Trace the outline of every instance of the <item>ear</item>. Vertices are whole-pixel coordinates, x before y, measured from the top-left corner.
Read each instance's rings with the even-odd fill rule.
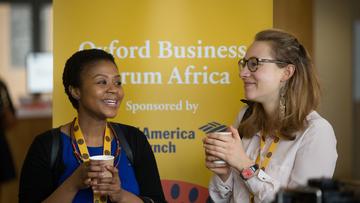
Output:
[[[70,92],[72,97],[77,100],[81,99],[80,98],[80,93],[79,88],[75,88],[71,86],[69,86],[69,92]]]
[[[287,66],[283,68],[284,71],[283,72],[282,79],[281,77],[281,82],[287,81],[288,80],[292,77],[296,70],[294,65],[290,64],[287,65]]]

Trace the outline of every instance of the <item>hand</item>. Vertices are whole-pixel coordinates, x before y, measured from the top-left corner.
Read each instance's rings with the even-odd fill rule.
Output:
[[[107,165],[102,167],[103,171],[104,172],[105,170],[111,172],[112,176],[113,177],[103,177],[104,173],[99,172],[98,174],[97,181],[94,181],[91,183],[93,192],[96,194],[105,195],[107,195],[111,202],[118,203],[125,203],[129,202],[136,203],[140,202],[139,203],[143,202],[142,200],[135,195],[121,188],[121,182],[119,178],[118,170],[116,167]]]
[[[230,172],[230,167],[226,163],[224,164],[217,164],[213,163],[213,161],[218,160],[220,160],[219,159],[213,156],[208,154],[209,153],[205,153],[206,158],[205,160],[205,164],[207,168],[217,175],[225,182],[229,176]]]
[[[213,133],[207,135],[203,140],[205,151],[208,154],[206,159],[213,160],[215,157],[223,160],[230,166],[240,171],[244,168],[253,165],[254,163],[246,154],[241,140],[237,130],[231,126],[230,126],[229,130],[232,132],[232,136],[224,136]],[[220,172],[222,171],[217,171]]]
[[[122,190],[117,168],[113,166],[105,166],[105,169],[111,172],[112,173],[112,177],[99,177],[98,182],[93,182],[92,184],[92,188],[94,192],[94,193],[102,195],[108,195],[108,196],[112,202],[122,202],[123,197],[123,193],[124,191]]]
[[[92,182],[96,182],[98,178],[102,177],[104,171],[106,170],[100,161],[93,161],[89,162],[83,162],[74,172],[70,177],[70,178],[77,190],[79,190],[87,188],[91,186]]]
[[[84,162],[80,164],[80,165],[69,178],[73,184],[77,191],[78,190],[84,189],[90,187],[91,183],[91,179],[92,178],[88,177],[89,168],[89,164],[86,162]]]
[[[57,202],[72,202],[73,199],[76,195],[78,191],[82,189],[89,188],[91,184],[91,179],[90,166],[88,162],[84,162],[86,163],[81,163],[71,175],[71,176],[64,181],[59,187],[57,187],[55,191],[53,191],[51,195],[46,198],[43,202],[52,202],[50,203]]]

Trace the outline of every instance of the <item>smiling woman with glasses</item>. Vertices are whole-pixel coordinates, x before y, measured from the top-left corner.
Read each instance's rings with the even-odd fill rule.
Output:
[[[247,105],[241,109],[233,126],[228,127],[232,136],[222,136],[218,134],[210,134],[203,139],[206,158],[206,165],[214,174],[209,186],[209,193],[214,202],[271,202],[280,188],[291,188],[306,184],[309,178],[332,177],[337,159],[336,138],[331,125],[315,111],[319,103],[320,89],[316,72],[304,47],[293,35],[281,30],[270,29],[257,33],[254,41],[248,49],[245,57],[238,62],[239,70],[239,75],[243,82],[245,101]],[[224,160],[226,164],[217,164],[219,159]]]

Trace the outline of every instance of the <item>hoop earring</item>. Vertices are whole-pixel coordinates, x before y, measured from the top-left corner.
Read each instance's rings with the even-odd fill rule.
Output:
[[[285,118],[286,108],[286,102],[285,98],[286,90],[286,86],[283,86],[280,90],[280,97],[279,110],[279,114],[280,120],[283,120]]]

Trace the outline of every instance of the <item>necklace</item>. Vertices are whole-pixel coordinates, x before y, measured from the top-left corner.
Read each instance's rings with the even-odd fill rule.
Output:
[[[79,164],[89,161],[90,154],[89,154],[85,140],[79,125],[78,120],[79,119],[75,118],[72,123],[70,128],[70,132],[71,142],[73,150],[74,155],[77,160]],[[116,140],[116,148],[114,156],[114,160],[116,160],[116,164],[113,166],[117,167],[119,163],[120,159],[120,153],[121,149],[120,142],[116,133],[112,127],[112,126],[107,123],[104,135],[104,143],[103,154],[106,155],[111,155],[111,138],[110,129]],[[77,147],[78,145],[79,151],[78,152],[76,145]]]
[[[73,150],[76,157],[79,163],[84,162],[89,162],[90,160],[90,154],[87,147],[85,140],[78,121],[78,118],[75,118],[71,126],[70,132],[72,143]],[[110,129],[107,122],[106,123],[106,124],[103,141],[103,154],[106,155],[111,155],[111,136]],[[97,194],[93,194],[93,202],[96,203],[106,203],[108,198],[104,195]],[[120,152],[120,148],[119,141],[116,134],[113,130],[111,127],[111,129],[113,132],[114,137],[116,138],[117,144],[117,148],[115,154],[114,160],[119,156]],[[119,157],[115,166],[116,168],[118,164],[120,159]],[[80,153],[77,150],[75,144],[78,146]]]

